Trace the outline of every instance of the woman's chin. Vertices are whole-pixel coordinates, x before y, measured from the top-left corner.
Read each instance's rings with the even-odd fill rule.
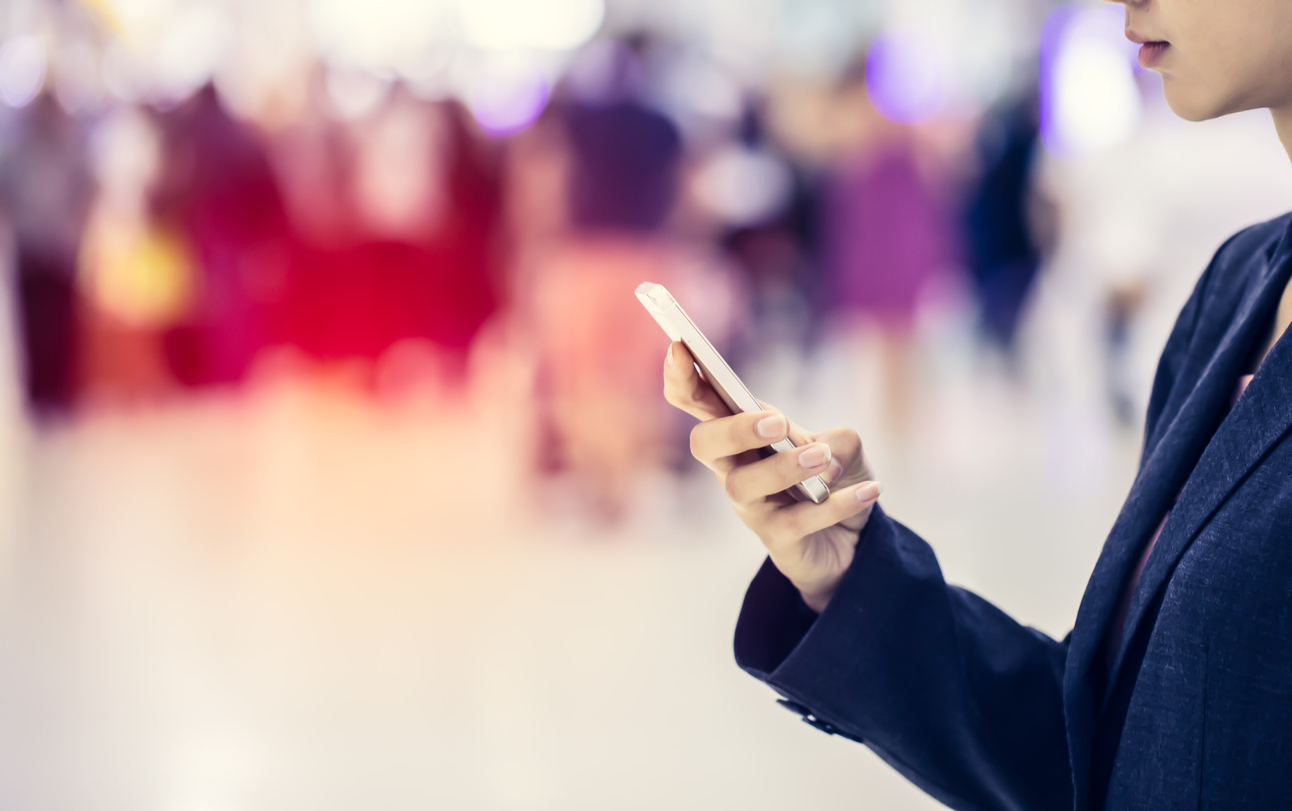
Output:
[[[1220,94],[1206,90],[1188,82],[1163,75],[1163,93],[1168,106],[1176,115],[1185,120],[1195,122],[1211,120],[1245,108],[1235,105]]]
[[[1205,99],[1200,99],[1186,91],[1172,93],[1168,84],[1164,94],[1168,106],[1176,115],[1185,120],[1195,122],[1203,121],[1218,117],[1221,113],[1215,110],[1215,106],[1207,103]]]

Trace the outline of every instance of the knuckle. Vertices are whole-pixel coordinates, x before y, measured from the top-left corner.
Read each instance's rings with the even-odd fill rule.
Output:
[[[787,510],[782,513],[779,523],[779,533],[786,543],[797,543],[807,534],[804,530],[804,524],[801,513],[797,511]]]
[[[730,420],[728,427],[730,439],[734,447],[744,447],[750,445],[751,440],[757,441],[757,433],[756,424],[749,415],[740,415],[740,417]]]
[[[799,482],[808,477],[802,467],[800,461],[802,450],[798,450],[791,452],[775,453],[775,465],[778,474],[787,485]]]
[[[768,528],[766,532],[765,542],[770,550],[783,551],[791,548],[801,540],[791,532],[782,524],[778,524]]]
[[[678,394],[676,383],[666,375],[663,384],[663,393],[667,402],[675,406],[680,405],[682,401]]]
[[[741,477],[736,475],[737,471],[733,471],[725,477],[723,484],[724,489],[729,499],[736,504],[741,504],[745,501],[742,496],[744,491],[742,486]]]
[[[860,437],[854,433],[850,441],[849,449],[853,456],[860,459],[864,457],[864,445]]]
[[[697,459],[703,461],[701,454],[703,446],[703,435],[704,423],[699,423],[691,431],[689,437],[689,445],[691,454]]]
[[[859,454],[862,446],[860,435],[854,429],[837,428],[825,433],[829,438],[829,444],[841,454]]]
[[[834,429],[821,438],[831,447],[834,457],[839,460],[842,465],[846,466],[851,463],[863,459],[862,442],[856,431],[845,429]]]

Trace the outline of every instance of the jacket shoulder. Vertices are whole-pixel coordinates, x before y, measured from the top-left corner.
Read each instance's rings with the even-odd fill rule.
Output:
[[[1230,237],[1218,248],[1179,315],[1162,353],[1149,402],[1146,423],[1144,461],[1156,440],[1161,416],[1169,398],[1185,368],[1187,358],[1202,336],[1201,346],[1209,353],[1214,350],[1228,326],[1242,294],[1253,276],[1263,272],[1292,221],[1292,211],[1281,216],[1243,229]]]
[[[1258,255],[1272,253],[1292,222],[1292,211],[1273,219],[1244,228],[1228,239],[1217,252],[1217,259],[1230,267],[1243,264],[1249,259]]]

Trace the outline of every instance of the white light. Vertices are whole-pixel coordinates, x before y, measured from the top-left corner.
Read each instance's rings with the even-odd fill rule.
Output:
[[[570,50],[580,46],[592,38],[600,28],[605,16],[605,0],[458,0],[459,19],[466,38],[473,45],[486,49],[533,48],[551,50]]]
[[[539,117],[547,102],[548,86],[543,72],[533,65],[509,60],[484,66],[476,76],[471,99],[471,108],[481,128],[493,135],[502,136],[518,132],[528,127]]]
[[[104,5],[122,38],[134,43],[146,42],[157,36],[178,6],[177,0],[105,0]]]
[[[1077,153],[1092,153],[1113,147],[1131,135],[1139,120],[1141,101],[1126,48],[1123,43],[1120,16],[1087,12],[1084,16],[1074,19],[1059,48],[1053,72],[1053,145],[1061,151]]]
[[[371,115],[386,101],[391,89],[390,82],[365,71],[353,69],[333,68],[328,71],[325,82],[327,95],[334,113],[343,120],[357,120]]]
[[[333,60],[374,69],[396,70],[415,63],[443,35],[448,0],[313,0],[310,7],[311,29],[316,43],[323,52]]]
[[[46,74],[46,54],[44,44],[34,36],[18,36],[0,47],[0,101],[13,108],[21,108],[30,103],[42,89]]]
[[[53,79],[55,95],[65,110],[70,113],[77,113],[92,105],[100,99],[102,91],[99,81],[98,60],[92,46],[86,41],[74,40],[63,45],[55,62],[60,66]]]
[[[936,45],[932,40],[907,31],[897,31],[882,36],[873,42],[867,55],[866,70],[867,85],[875,108],[888,119],[902,123],[915,123],[926,119],[935,114],[943,103],[944,83],[943,70]]]
[[[784,163],[764,154],[752,151],[740,146],[731,146],[723,149],[707,162],[697,175],[692,188],[703,206],[722,217],[730,226],[747,227],[767,222],[788,209],[793,193],[793,178],[789,169]]]
[[[138,76],[141,72],[134,56],[119,39],[108,43],[102,61],[101,76],[106,90],[118,101],[132,103],[138,100],[140,80]]]
[[[156,81],[162,96],[170,102],[184,99],[210,80],[223,61],[233,38],[232,23],[221,9],[209,4],[187,6],[179,13],[158,44],[155,59]]]
[[[743,91],[739,83],[720,67],[707,60],[696,58],[683,58],[666,68],[662,91],[665,106],[680,117],[734,121],[741,114],[743,107]]]

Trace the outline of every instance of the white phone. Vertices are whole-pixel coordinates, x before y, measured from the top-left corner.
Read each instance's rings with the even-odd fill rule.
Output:
[[[637,287],[636,296],[672,340],[684,343],[692,355],[701,374],[733,413],[764,411],[763,407],[667,290],[662,285],[646,282]],[[829,488],[820,476],[813,476],[787,491],[797,500],[820,504],[829,497]],[[796,447],[789,438],[777,442],[762,451],[765,457],[774,452],[788,452]]]

